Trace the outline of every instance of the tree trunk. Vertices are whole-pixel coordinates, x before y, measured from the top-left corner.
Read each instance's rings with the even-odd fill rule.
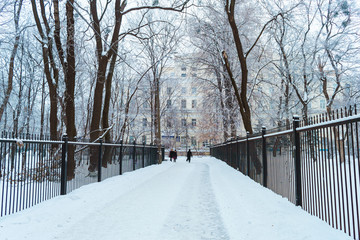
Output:
[[[225,106],[223,98],[223,92],[222,81],[221,76],[219,72],[215,70],[217,81],[217,87],[219,91],[220,105],[222,114],[223,126],[223,139],[225,142],[228,138],[229,137],[228,132],[228,116],[226,111],[225,110]]]
[[[230,7],[228,4],[228,0],[227,0],[226,7],[226,12],[228,17],[228,21],[230,26],[231,27],[235,45],[236,46],[237,54],[241,68],[241,78],[240,95],[238,89],[235,82],[232,77],[230,78],[235,91],[237,92],[237,96],[240,107],[240,111],[242,118],[245,130],[251,134],[253,134],[253,132],[251,120],[251,116],[249,104],[247,98],[248,71],[247,66],[247,61],[243,49],[242,44],[238,30],[235,20],[234,14],[235,8],[235,0],[231,0]],[[229,66],[225,66],[230,69],[230,64]]]
[[[160,86],[159,78],[155,78],[155,121],[155,144],[157,145],[158,149],[158,164],[161,164],[162,162],[161,139],[161,135],[160,108]]]
[[[228,120],[228,126],[230,126],[230,136],[232,137],[236,137],[236,132],[234,116],[233,110],[234,108],[233,99],[233,95],[231,90],[232,86],[231,82],[229,78],[225,77],[224,80],[225,99],[225,107],[227,112]]]
[[[44,128],[45,112],[45,80],[43,75],[42,87],[41,102],[41,108],[40,113],[41,111],[40,122],[40,135],[43,135],[44,133]],[[29,133],[29,131],[26,132]]]
[[[103,112],[102,117],[102,127],[105,131],[110,127],[109,124],[109,116],[110,102],[111,96],[112,80],[116,62],[117,56],[117,54],[113,54],[111,59],[109,71],[106,79],[105,90],[105,95]],[[108,146],[105,146],[104,149],[103,163],[103,167],[107,167],[107,163],[111,163],[112,147]],[[111,131],[108,131],[105,135],[105,142],[111,142]],[[116,43],[114,47],[114,52],[118,52],[118,43]]]
[[[96,42],[96,49],[97,63],[98,65],[96,83],[94,93],[94,98],[92,118],[90,126],[90,141],[93,142],[100,136],[100,130],[99,132],[101,113],[103,105],[103,94],[104,86],[106,79],[106,74],[108,63],[112,56],[117,54],[117,47],[119,36],[120,29],[122,20],[123,12],[126,6],[126,1],[115,0],[115,23],[112,37],[110,47],[104,56],[103,51],[103,40],[101,36],[100,20],[98,16],[97,9],[97,0],[90,0],[90,11],[93,22],[93,26],[94,34]],[[96,147],[92,147],[90,155],[90,164],[88,170],[93,173],[97,167],[97,161],[98,151]],[[112,80],[112,73],[110,72],[107,80],[110,81]],[[104,114],[108,115],[108,110],[105,110]],[[115,69],[110,68],[111,72]],[[110,82],[109,83],[111,88]]]
[[[107,60],[102,58],[100,62],[99,63],[98,73],[95,88],[93,103],[93,109],[92,118],[90,126],[90,140],[91,142],[95,142],[99,137],[102,133],[101,129],[99,129],[100,125],[101,110],[102,108],[103,91],[105,80],[105,73],[107,65]],[[93,173],[97,168],[98,154],[98,147],[95,146],[90,148],[91,149],[90,156],[90,162],[88,170]]]
[[[32,0],[31,3],[35,22],[39,33],[41,37],[42,53],[44,63],[44,69],[45,75],[49,89],[50,105],[50,140],[57,140],[58,138],[57,134],[58,120],[57,116],[58,106],[57,92],[58,74],[58,70],[52,58],[53,54],[51,53],[52,49],[52,42],[50,37],[47,37],[43,31],[41,23],[38,14],[36,6],[35,0]],[[42,17],[44,14],[44,8],[43,3],[41,0]],[[49,28],[45,18],[43,17],[44,23],[47,27],[47,31]],[[51,74],[51,73],[51,68],[54,73],[54,81]],[[58,146],[54,145],[51,147],[54,149]],[[45,43],[49,43],[46,46]]]
[[[246,130],[250,129],[251,131],[247,131],[247,133],[252,134],[252,130],[251,122],[250,111],[246,111],[240,94],[239,93],[236,83],[231,70],[227,55],[225,51],[223,51],[223,57],[225,62],[225,66],[232,84],[233,86],[236,98],[237,98],[240,109],[240,112],[243,119],[243,123]],[[257,175],[261,173],[261,163],[257,155],[256,146],[254,141],[250,141],[249,143],[250,153],[250,157],[251,161],[253,161]]]

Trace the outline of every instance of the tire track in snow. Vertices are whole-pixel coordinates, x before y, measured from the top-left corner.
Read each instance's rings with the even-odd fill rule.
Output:
[[[223,223],[212,187],[210,179],[209,166],[205,163],[195,162],[192,163],[195,167],[188,176],[172,208],[162,229],[159,234],[159,239],[221,239],[223,240],[230,239]]]

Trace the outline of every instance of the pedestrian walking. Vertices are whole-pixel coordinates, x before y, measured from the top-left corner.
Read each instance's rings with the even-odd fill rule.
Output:
[[[186,162],[187,160],[190,164],[191,158],[193,156],[191,150],[189,149],[187,153],[187,157]]]
[[[177,152],[175,148],[173,155],[174,162],[176,162],[177,156]]]
[[[170,162],[171,161],[174,159],[174,152],[172,148],[169,153]]]

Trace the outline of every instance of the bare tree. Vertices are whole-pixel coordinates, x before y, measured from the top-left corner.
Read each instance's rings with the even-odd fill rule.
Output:
[[[0,121],[1,121],[5,108],[9,101],[10,95],[13,89],[14,68],[16,55],[17,55],[17,50],[18,50],[21,33],[22,30],[21,30],[19,25],[20,17],[23,1],[24,0],[21,0],[13,2],[14,6],[13,14],[14,16],[15,36],[12,51],[10,56],[9,67],[7,85],[4,98],[0,106]],[[1,5],[1,10],[7,6],[5,2],[4,5]]]
[[[66,27],[67,32],[66,37],[66,51],[63,50],[63,46],[61,38],[61,34],[59,2],[58,0],[53,0],[54,18],[54,31],[53,33],[47,17],[44,1],[40,1],[40,6],[41,20],[40,20],[35,0],[31,0],[33,12],[36,25],[41,38],[40,41],[42,48],[45,74],[49,88],[51,105],[50,124],[50,129],[51,139],[58,139],[57,130],[58,122],[57,118],[58,100],[59,96],[58,91],[60,72],[56,62],[55,57],[58,56],[64,75],[65,89],[65,110],[66,122],[65,120],[67,134],[70,140],[74,140],[76,135],[75,118],[75,110],[74,97],[76,68],[75,67],[75,44],[74,40],[75,34],[74,9],[73,7],[74,1],[72,0],[66,2],[66,18],[67,22]],[[74,145],[70,145],[68,151],[68,164],[67,173],[68,179],[72,179],[75,175]],[[53,40],[55,43],[57,54],[54,53]]]
[[[243,45],[235,18],[235,12],[236,0],[225,0],[225,11],[227,15],[229,24],[233,33],[234,43],[236,47],[237,55],[241,68],[241,77],[240,92],[233,75],[229,60],[225,51],[222,53],[225,63],[226,68],[229,74],[235,93],[240,109],[240,111],[243,121],[244,126],[247,132],[253,135],[253,131],[251,119],[251,113],[247,94],[248,84],[248,66],[247,59],[249,55],[256,46],[267,27],[271,23],[279,17],[282,13],[277,14],[265,23],[262,27],[254,42],[247,51],[244,50]]]
[[[234,96],[231,82],[223,62],[220,49],[227,49],[227,51],[231,51],[232,43],[232,37],[229,31],[224,31],[224,19],[222,14],[217,11],[214,6],[210,5],[204,12],[204,16],[212,16],[208,18],[204,18],[202,14],[193,18],[191,24],[192,27],[190,31],[191,41],[192,45],[196,47],[198,53],[193,55],[193,62],[198,68],[204,72],[208,72],[212,73],[212,76],[208,75],[202,76],[197,76],[197,80],[202,82],[212,89],[213,94],[215,94],[216,100],[220,102],[220,110],[222,117],[223,140],[226,141],[230,137],[236,137],[236,129],[238,118],[238,113],[237,103]]]
[[[114,3],[114,22],[111,40],[109,45],[103,35],[104,33],[102,29],[101,21],[106,11],[107,7],[110,3],[108,1],[100,17],[98,13],[98,5],[96,0],[90,0],[90,12],[92,20],[92,26],[96,43],[97,69],[97,73],[94,94],[94,98],[92,112],[92,117],[90,127],[90,140],[94,142],[98,139],[101,134],[100,125],[101,115],[103,120],[102,124],[103,129],[109,126],[103,121],[107,120],[108,110],[108,106],[110,99],[109,95],[111,94],[111,84],[115,63],[118,56],[118,51],[120,36],[120,29],[123,17],[128,14],[134,12],[151,9],[156,9],[182,12],[188,1],[186,1],[174,7],[148,6],[144,6],[136,7],[125,10],[127,5],[127,1],[116,0]],[[89,169],[90,172],[94,172],[97,167],[96,163],[97,155],[97,149],[92,147]],[[105,101],[103,105],[103,97],[104,85],[105,87]],[[125,32],[124,35],[133,34],[133,29],[129,32]],[[104,49],[104,46],[108,46],[108,49]],[[109,68],[108,66],[109,62],[111,62]],[[136,33],[137,29],[134,30]]]
[[[148,24],[143,30],[144,31],[141,42],[145,49],[144,53],[147,60],[147,64],[151,66],[151,82],[152,90],[151,95],[153,96],[152,115],[151,113],[153,126],[155,134],[154,142],[158,147],[158,163],[162,163],[161,138],[161,113],[166,109],[164,104],[161,108],[160,93],[160,87],[163,81],[162,76],[163,71],[168,62],[170,56],[175,50],[179,43],[181,37],[179,34],[179,30],[181,27],[181,22],[174,26],[175,19],[169,19],[162,17],[162,20],[153,22],[153,16],[151,15],[147,18]]]
[[[55,62],[53,48],[53,40],[50,34],[50,27],[46,18],[44,2],[40,0],[40,4],[41,14],[42,20],[45,26],[45,30],[44,30],[38,13],[37,6],[35,0],[31,0],[33,14],[37,29],[39,33],[40,37],[39,41],[42,47],[42,55],[45,75],[49,90],[50,104],[50,138],[53,140],[58,139],[58,119],[57,115],[58,109],[58,93],[59,75],[59,71],[57,66]]]
[[[351,20],[352,14],[351,8],[347,2],[348,1],[338,2],[330,1],[319,2],[317,6],[321,23],[321,27],[319,33],[325,36],[318,58],[318,62],[317,66],[319,74],[319,78],[323,95],[326,101],[326,110],[329,116],[331,115],[333,103],[336,97],[342,90],[344,86],[342,86],[345,79],[346,72],[350,70],[348,61],[357,54],[359,50],[358,43],[358,38],[354,37],[358,31],[357,26],[353,24]]]

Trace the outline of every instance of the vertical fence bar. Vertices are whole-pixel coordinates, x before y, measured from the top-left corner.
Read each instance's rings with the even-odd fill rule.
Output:
[[[99,148],[98,163],[98,182],[101,182],[102,174],[102,150],[103,140],[104,139],[100,138],[99,143],[100,143]]]
[[[240,157],[239,148],[239,144],[238,142],[234,143],[236,144],[236,170],[240,170]]]
[[[143,142],[142,157],[142,168],[146,167],[145,166],[145,141]]]
[[[295,160],[294,158],[295,166],[295,186],[296,202],[296,206],[302,206],[302,202],[301,183],[301,171],[300,152],[300,137],[299,132],[297,132],[296,128],[299,127],[299,117],[294,115],[293,120],[293,124],[294,144],[294,154]]]
[[[119,175],[122,175],[122,168],[123,152],[123,140],[120,140],[120,146],[119,161]]]
[[[229,144],[229,164],[232,168],[233,166],[232,160],[233,162],[232,155],[232,143],[233,139],[231,137]]]
[[[2,178],[2,189],[0,203],[1,203],[0,207],[1,209],[0,213],[0,217],[3,216],[3,205],[4,201],[5,183],[6,174],[5,171],[5,166],[3,172],[2,171],[2,167],[1,163],[2,161],[4,165],[3,166],[7,165],[6,164],[5,159],[6,161],[6,142],[1,142],[0,153],[0,178]],[[1,135],[2,139],[4,136],[4,130]]]
[[[246,139],[246,165],[247,163],[246,175],[249,176],[250,172],[250,162],[249,147],[249,132],[247,132]]]
[[[133,170],[137,169],[136,168],[136,142],[134,139],[133,146]]]
[[[62,147],[62,154],[61,173],[61,185],[60,194],[62,195],[66,195],[67,187],[67,156],[68,142],[68,138],[66,134],[65,134],[62,139],[63,142]]]
[[[161,149],[162,149],[162,161],[166,160],[165,159],[165,148],[163,145]]]
[[[266,127],[263,126],[262,129],[262,152],[263,170],[263,186],[266,187],[267,187],[267,170],[268,172],[267,165],[267,160],[266,141],[265,137],[266,131]]]

